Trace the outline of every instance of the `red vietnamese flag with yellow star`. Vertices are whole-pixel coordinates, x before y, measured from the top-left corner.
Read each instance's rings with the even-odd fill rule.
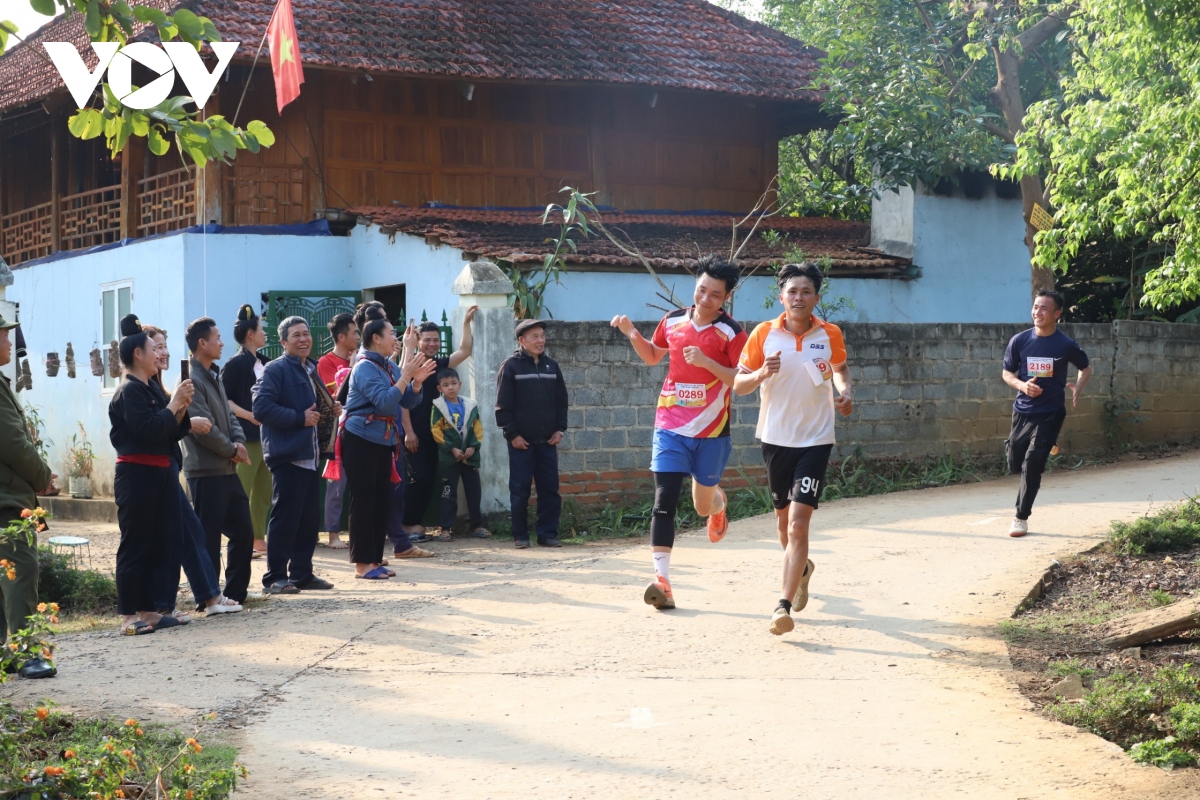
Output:
[[[291,0],[279,0],[267,31],[271,57],[272,68],[276,91],[278,111],[282,115],[284,107],[298,97],[304,79],[294,21]]]

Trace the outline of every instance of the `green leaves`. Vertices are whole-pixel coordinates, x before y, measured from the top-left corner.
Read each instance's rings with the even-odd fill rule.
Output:
[[[112,155],[122,152],[131,137],[146,137],[148,151],[157,156],[165,155],[171,148],[172,139],[180,152],[199,165],[215,160],[228,163],[242,149],[256,153],[275,144],[275,136],[262,121],[252,121],[245,130],[234,127],[220,115],[199,120],[199,112],[185,109],[194,102],[187,96],[172,97],[148,112],[123,107],[107,83],[102,83],[102,108],[82,109],[68,121],[70,134],[82,139],[93,139],[103,135]],[[221,35],[212,21],[185,8],[179,9],[172,15],[152,6],[132,5],[123,0],[30,0],[31,7],[42,13],[52,14],[60,7],[69,14],[83,12],[85,28],[93,41],[117,41],[124,44],[137,25],[155,25],[162,42],[180,38],[199,49],[204,42],[221,41]],[[16,28],[9,23],[0,23],[0,42],[0,53],[5,49],[9,33]]]
[[[1017,139],[1016,171],[1044,171],[1052,203],[1057,207],[1057,228],[1038,237],[1037,263],[1063,271],[1071,260],[1099,237],[1146,241],[1162,249],[1145,275],[1143,305],[1161,311],[1200,299],[1200,136],[1200,45],[1196,23],[1183,14],[1170,25],[1162,25],[1158,8],[1150,15],[1139,0],[1086,0],[1075,31],[1079,49],[1063,82],[1061,95],[1032,106],[1026,119],[1026,132]],[[1161,13],[1172,16],[1193,3],[1167,2]]]
[[[150,127],[147,137],[147,145],[150,152],[158,157],[164,155],[170,150],[170,143],[163,137],[161,126],[156,125]]]
[[[85,140],[94,139],[103,133],[105,128],[105,121],[101,112],[95,109],[82,109],[68,120],[68,126],[70,133],[78,138]]]

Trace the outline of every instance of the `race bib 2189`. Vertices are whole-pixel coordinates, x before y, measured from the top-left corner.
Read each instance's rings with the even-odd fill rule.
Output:
[[[1027,371],[1030,377],[1052,377],[1054,373],[1054,361],[1052,358],[1034,357],[1027,357]]]

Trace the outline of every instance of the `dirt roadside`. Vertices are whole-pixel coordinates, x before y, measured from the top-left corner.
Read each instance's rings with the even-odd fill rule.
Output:
[[[679,610],[657,614],[640,601],[651,563],[641,543],[518,552],[493,543],[443,545],[443,558],[398,565],[399,579],[378,583],[354,581],[339,552],[318,551],[320,573],[338,583],[336,591],[273,599],[252,611],[134,640],[102,630],[60,637],[61,676],[49,682],[15,682],[4,690],[22,700],[48,693],[65,707],[186,725],[213,711],[212,731],[237,743],[251,775],[237,795],[259,798],[436,797],[793,797],[1200,798],[1200,774],[1138,767],[1102,739],[1041,719],[1021,696],[995,623],[1008,616],[1052,557],[1084,549],[1102,537],[1110,519],[1137,517],[1153,502],[1179,498],[1200,486],[1200,454],[1049,476],[1025,540],[1007,538],[1015,479],[829,503],[815,515],[813,599],[791,635],[772,638],[765,629],[777,592],[780,548],[767,518],[738,521],[720,546],[696,534],[680,538],[671,568]]]

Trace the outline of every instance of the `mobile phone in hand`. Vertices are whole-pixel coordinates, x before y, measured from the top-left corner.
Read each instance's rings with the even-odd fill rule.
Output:
[[[181,375],[181,380],[185,381],[190,379],[190,361],[187,359],[182,359],[180,363]]]

